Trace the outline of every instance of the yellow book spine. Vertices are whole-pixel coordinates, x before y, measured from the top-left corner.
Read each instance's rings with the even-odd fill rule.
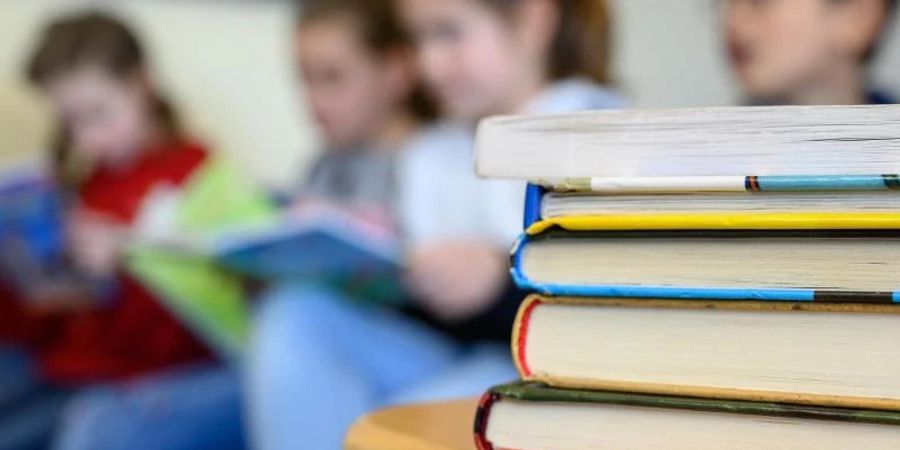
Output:
[[[717,230],[740,229],[752,230],[829,229],[900,229],[900,213],[837,213],[778,213],[756,214],[714,213],[684,214],[634,214],[612,215],[574,216],[552,218],[533,223],[525,232],[530,235],[535,235],[555,226],[571,231],[672,230]]]

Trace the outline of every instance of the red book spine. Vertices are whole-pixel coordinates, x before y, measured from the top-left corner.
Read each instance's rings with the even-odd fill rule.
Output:
[[[477,450],[494,450],[493,444],[489,442],[486,436],[486,432],[491,409],[494,403],[499,399],[499,395],[489,391],[482,396],[476,412],[474,424],[474,439]]]
[[[533,374],[527,361],[527,341],[532,314],[535,308],[542,303],[537,297],[530,297],[521,305],[514,327],[512,346],[512,352],[514,357],[514,361],[522,378],[529,379]]]

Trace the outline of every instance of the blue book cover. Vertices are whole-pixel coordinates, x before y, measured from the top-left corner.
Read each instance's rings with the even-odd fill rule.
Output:
[[[213,240],[210,250],[214,259],[227,268],[246,275],[266,280],[308,280],[340,287],[342,291],[364,299],[393,303],[402,301],[405,297],[402,285],[402,253],[398,240],[386,231],[342,215],[323,215],[318,217],[305,219],[287,219],[255,229],[223,233]]]
[[[18,247],[39,264],[49,264],[61,255],[63,247],[63,227],[61,197],[52,180],[38,173],[25,174],[21,173],[12,178],[0,181],[0,239],[8,243],[13,240],[18,242]]]
[[[79,272],[71,263],[67,255],[64,216],[64,195],[51,175],[40,167],[19,167],[0,176],[0,278],[18,293],[20,298],[29,302],[88,301],[95,305],[102,305],[112,300],[117,288],[111,279],[94,279]]]
[[[610,239],[644,237],[651,239],[663,235],[692,239],[697,239],[733,236],[748,237],[784,236],[801,238],[826,236],[840,238],[862,239],[880,236],[900,239],[900,231],[896,230],[722,230],[718,231],[702,230],[679,230],[664,232],[654,231],[574,232],[557,228],[535,235],[523,234],[514,246],[511,253],[511,275],[516,285],[521,289],[549,296],[589,297],[653,298],[720,300],[826,302],[900,303],[900,291],[853,291],[830,289],[826,287],[784,288],[772,285],[755,288],[736,288],[693,285],[612,284],[584,284],[541,282],[535,281],[524,267],[523,255],[529,246],[542,239],[576,239],[592,236],[599,236]]]

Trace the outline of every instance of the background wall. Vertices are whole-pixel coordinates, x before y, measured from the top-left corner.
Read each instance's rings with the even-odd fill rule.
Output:
[[[152,64],[163,88],[172,98],[190,128],[206,142],[231,156],[258,178],[271,185],[284,185],[291,182],[315,148],[315,134],[302,107],[302,95],[294,82],[290,40],[293,16],[287,2],[237,1],[177,1],[143,0],[94,2],[54,0],[0,0],[0,87],[0,91],[22,91],[21,71],[44,22],[55,16],[88,5],[103,5],[122,15],[141,34],[152,58]],[[20,137],[11,149],[0,122],[0,154],[22,151]]]
[[[20,69],[42,24],[57,14],[87,5],[102,5],[124,15],[145,38],[163,86],[177,102],[192,129],[218,149],[232,156],[258,178],[273,186],[290,184],[317,147],[315,134],[302,107],[302,95],[295,85],[290,53],[291,10],[289,1],[231,0],[0,0],[0,163],[11,155],[44,147],[47,123],[32,94],[23,88]],[[669,107],[731,104],[737,98],[724,64],[718,42],[717,17],[714,0],[613,0],[616,23],[616,64],[618,86],[637,107]],[[879,84],[900,93],[900,44],[896,29],[874,73]]]
[[[723,52],[719,45],[718,14],[715,0],[611,0],[614,6],[616,46],[615,63],[623,91],[631,97],[636,107],[668,107],[720,105],[732,103],[738,100],[727,70]],[[886,46],[876,62],[874,73],[876,84],[900,95],[900,15],[897,16],[890,35],[885,37]]]

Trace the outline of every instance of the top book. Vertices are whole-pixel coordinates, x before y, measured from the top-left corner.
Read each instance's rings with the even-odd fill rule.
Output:
[[[776,175],[809,176],[894,174],[900,172],[900,106],[884,106],[739,107],[695,108],[691,109],[595,111],[561,115],[496,117],[483,120],[478,129],[476,152],[476,171],[482,177],[523,179],[541,182],[579,178],[611,178],[770,176]]]

